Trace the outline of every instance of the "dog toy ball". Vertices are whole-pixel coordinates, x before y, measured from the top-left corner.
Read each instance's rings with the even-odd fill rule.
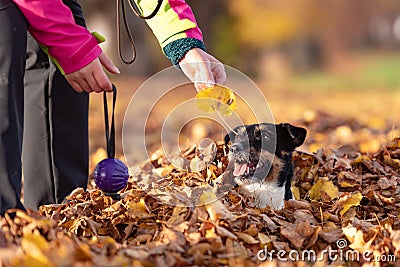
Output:
[[[129,175],[128,169],[126,165],[120,160],[115,158],[106,158],[97,164],[94,171],[94,179],[97,186],[104,192],[108,194],[114,194],[126,187],[128,181]]]
[[[114,199],[120,199],[118,192],[119,191],[126,187],[128,180],[129,176],[129,172],[127,167],[121,160],[114,158],[115,154],[115,137],[114,114],[117,93],[116,88],[113,84],[113,101],[111,123],[110,129],[109,130],[108,110],[106,93],[105,91],[103,97],[104,105],[105,127],[106,136],[107,152],[108,158],[104,159],[97,164],[94,171],[94,179],[96,184],[99,189],[103,191],[106,195],[110,195]]]

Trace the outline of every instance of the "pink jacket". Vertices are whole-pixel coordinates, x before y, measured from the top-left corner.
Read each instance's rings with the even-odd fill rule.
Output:
[[[72,13],[68,7],[62,3],[62,0],[13,0],[18,6],[26,18],[29,24],[28,29],[31,34],[41,45],[46,47],[48,54],[53,57],[64,73],[70,73],[78,70],[90,63],[100,55],[102,51],[97,42],[96,38],[85,28],[75,24]],[[183,38],[194,38],[202,41],[202,34],[198,26],[191,10],[184,0],[164,0],[159,12],[154,18],[147,21],[157,38],[162,48],[175,40]],[[145,11],[154,8],[154,1],[139,0],[141,10],[146,14],[149,14]]]

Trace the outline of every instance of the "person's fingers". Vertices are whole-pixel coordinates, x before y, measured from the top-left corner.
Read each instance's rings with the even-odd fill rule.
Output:
[[[80,78],[75,80],[83,90],[84,91],[88,93],[94,92],[93,91],[93,90],[87,81],[83,78]]]
[[[110,58],[108,58],[106,54],[102,52],[99,57],[100,63],[110,72],[114,74],[119,74],[120,72],[119,70],[114,64]]]
[[[213,74],[211,70],[211,65],[209,61],[203,61],[205,62],[200,62],[200,69],[202,81],[204,81],[204,83],[214,83],[214,79]]]
[[[66,78],[68,82],[73,88],[76,92],[81,93],[84,91],[82,87],[76,82],[75,81],[68,78]]]
[[[199,72],[195,72],[194,79],[191,80],[195,83],[194,84],[196,91],[201,91],[205,89],[204,85],[201,81],[200,74]]]
[[[184,73],[194,84],[197,91],[200,91],[213,86],[217,83],[218,84],[224,84],[227,80],[225,69],[222,63],[215,58],[204,51],[195,47],[194,49],[189,50],[179,63],[181,68]]]
[[[197,62],[193,63],[193,71],[195,74],[193,79],[196,90],[199,91],[206,89],[213,86],[215,83],[212,71],[211,72],[210,62],[206,61],[199,61],[201,62]]]
[[[203,82],[205,87],[210,87],[214,85],[215,83],[215,81],[214,76],[212,72],[211,65],[210,61],[206,61],[204,62],[200,62],[201,69],[200,70],[202,82]]]
[[[227,78],[224,66],[222,63],[218,62],[219,63],[213,63],[214,67],[212,71],[214,75],[215,81],[215,83],[220,84],[225,84],[227,80]]]
[[[108,92],[112,91],[112,84],[110,80],[101,67],[100,65],[99,68],[94,70],[93,75],[94,78],[96,82],[97,86],[99,86],[100,89]]]
[[[94,73],[91,74],[93,75],[87,75],[85,80],[86,80],[87,83],[92,90],[98,93],[102,92],[103,90],[103,89],[98,83],[95,77]]]

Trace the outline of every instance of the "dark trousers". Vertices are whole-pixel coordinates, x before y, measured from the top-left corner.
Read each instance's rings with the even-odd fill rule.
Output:
[[[0,74],[7,70],[10,77],[7,85],[0,84],[0,199],[0,213],[2,214],[9,208],[23,208],[20,201],[21,181],[21,150],[24,175],[24,206],[36,210],[40,205],[52,203],[59,203],[76,187],[86,188],[88,173],[88,93],[76,93],[53,64],[49,61],[49,57],[41,50],[33,38],[29,36],[26,40],[26,24],[21,14],[9,0],[0,0],[0,2],[10,2],[4,10],[18,14],[3,16],[0,10],[0,28],[9,25],[10,29],[16,28],[19,32],[10,36],[0,36]],[[79,5],[75,0],[64,1],[72,10],[77,23],[84,25],[83,15]],[[10,58],[14,50],[17,55]],[[26,60],[26,70],[24,79],[25,58]],[[23,133],[23,145],[21,145]],[[3,23],[3,19],[8,23]]]
[[[25,65],[26,49],[26,33],[27,27],[26,22],[20,11],[17,9],[11,0],[0,0],[0,104],[0,213],[2,214],[9,208],[24,208],[20,202],[21,182],[21,161],[22,139],[23,115],[23,78]]]
[[[74,189],[78,187],[86,188],[88,173],[88,102],[89,98],[87,93],[78,93],[74,91],[54,64],[50,63],[48,57],[39,47],[34,39],[28,36],[28,49],[26,65],[24,99],[24,118],[23,161],[24,185],[24,203],[27,208],[36,209],[41,205],[52,203],[61,203],[65,197]]]

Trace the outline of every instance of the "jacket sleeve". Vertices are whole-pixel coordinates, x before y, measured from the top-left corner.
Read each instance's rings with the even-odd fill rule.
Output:
[[[99,56],[102,50],[98,45],[97,39],[86,29],[76,24],[73,17],[71,10],[59,0],[13,0],[27,19],[28,23],[28,29],[31,34],[52,58],[63,73],[70,73],[80,69],[87,65]]]
[[[178,65],[179,61],[183,58],[187,51],[193,48],[200,48],[205,50],[202,33],[198,26],[194,15],[189,5],[183,0],[163,0],[161,7],[155,17],[146,21],[148,25],[152,30],[158,41],[165,55],[171,60],[174,65]],[[138,6],[144,15],[150,14],[156,7],[158,0],[135,0]]]

